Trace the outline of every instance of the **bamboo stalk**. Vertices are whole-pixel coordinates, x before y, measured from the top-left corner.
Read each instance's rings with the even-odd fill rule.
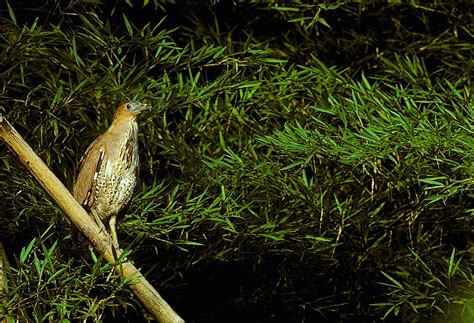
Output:
[[[8,281],[6,273],[9,269],[9,264],[7,256],[2,242],[0,240],[0,295],[2,295],[2,300],[5,304],[8,301],[5,295],[6,295],[8,288]],[[9,319],[5,318],[1,320],[4,323],[8,323]]]
[[[3,244],[0,240],[0,295],[2,295],[2,301],[6,304],[8,300],[5,296],[8,290],[8,281],[7,274],[6,274],[9,270],[9,264],[8,260],[7,255],[3,246]],[[2,322],[6,323],[10,320],[8,318],[3,318]]]
[[[8,301],[7,297],[8,289],[12,287],[16,287],[14,280],[9,284],[12,286],[9,286],[8,276],[10,275],[10,266],[7,254],[4,246],[1,240],[0,243],[0,295],[2,295],[2,301],[6,304]],[[3,318],[2,323],[19,322],[34,322],[29,317],[27,312],[23,304],[19,304],[16,313],[12,315],[16,316],[16,321],[11,317],[7,317]]]
[[[121,251],[112,250],[113,243],[109,235],[102,231],[88,214],[78,203],[58,178],[52,173],[44,162],[38,157],[30,146],[2,115],[0,115],[0,136],[9,148],[35,178],[61,209],[77,227],[90,241],[93,246],[102,257],[111,263],[115,263],[114,253],[119,257]],[[125,280],[129,281],[128,286],[154,318],[159,322],[185,322],[170,306],[160,295],[148,281],[141,275],[136,267],[126,259],[125,261],[115,266],[116,272]]]
[[[8,283],[7,272],[9,272],[9,263],[6,252],[4,248],[3,244],[0,240],[0,293],[2,292],[6,292],[8,288]]]

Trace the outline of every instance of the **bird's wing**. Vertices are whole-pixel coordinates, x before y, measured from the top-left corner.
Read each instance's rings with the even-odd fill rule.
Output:
[[[104,148],[97,138],[87,149],[80,161],[76,175],[73,190],[74,197],[81,205],[87,206],[92,203],[91,199],[92,195],[91,194],[95,188],[95,178],[97,178],[96,173],[100,170],[102,162],[104,158],[105,152]]]

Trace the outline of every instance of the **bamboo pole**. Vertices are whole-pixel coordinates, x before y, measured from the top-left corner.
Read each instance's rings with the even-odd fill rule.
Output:
[[[61,209],[77,227],[90,241],[93,246],[103,258],[112,263],[116,262],[114,255],[120,256],[121,251],[112,250],[113,243],[109,235],[102,231],[88,214],[78,203],[57,177],[52,173],[44,162],[39,158],[28,144],[0,113],[0,136],[9,148],[35,178]],[[154,318],[159,322],[185,322],[170,306],[160,295],[148,281],[141,275],[136,267],[130,261],[127,260],[115,266],[116,271],[124,280],[129,281],[128,286]]]

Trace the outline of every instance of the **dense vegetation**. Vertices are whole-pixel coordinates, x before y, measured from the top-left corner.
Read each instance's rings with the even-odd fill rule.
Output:
[[[469,1],[455,5],[344,3],[307,5],[300,2],[263,1],[259,3],[216,1],[198,4],[187,1],[110,1],[44,2],[35,7],[16,1],[2,2],[0,26],[0,110],[69,188],[77,163],[88,144],[107,127],[117,103],[133,98],[155,106],[140,119],[141,184],[120,228],[121,245],[130,247],[131,257],[170,304],[189,322],[296,322],[364,320],[444,321],[471,322],[474,316],[472,263],[468,251],[473,218],[474,112],[472,101],[473,13]],[[0,306],[0,317],[56,321],[82,319],[111,320],[120,318],[135,322],[148,317],[120,279],[111,274],[110,265],[78,247],[67,219],[1,143],[0,146],[0,236],[11,262],[8,292]]]

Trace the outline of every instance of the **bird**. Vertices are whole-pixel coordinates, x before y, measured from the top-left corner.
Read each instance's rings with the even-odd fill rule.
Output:
[[[119,249],[116,227],[119,214],[126,208],[131,199],[138,180],[139,163],[138,142],[138,115],[151,107],[147,105],[136,101],[131,101],[119,105],[115,112],[110,126],[105,132],[94,140],[86,150],[79,163],[73,186],[73,196],[93,218],[101,230],[109,234],[116,248]]]

